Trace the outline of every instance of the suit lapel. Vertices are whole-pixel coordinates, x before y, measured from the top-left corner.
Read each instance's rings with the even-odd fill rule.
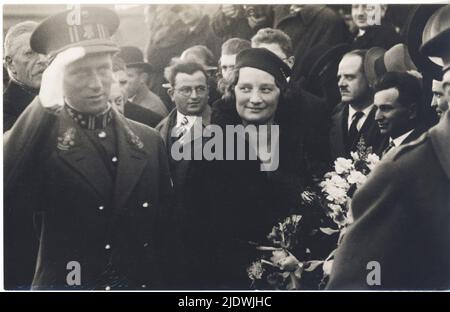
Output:
[[[148,160],[148,156],[144,149],[143,143],[140,139],[130,128],[128,123],[124,117],[115,111],[114,114],[117,138],[117,145],[119,162],[118,166],[114,192],[114,197],[113,201],[117,212],[121,211],[124,207],[127,200],[140,178]]]
[[[402,143],[402,145],[405,144],[409,143],[419,138],[423,132],[423,131],[420,130],[416,128],[408,135]]]
[[[97,151],[82,130],[72,121],[70,117],[63,113],[63,115],[60,121],[58,132],[58,140],[57,144],[58,156],[71,168],[83,177],[86,182],[91,185],[94,189],[103,199],[107,200],[112,189],[112,182],[109,176],[108,172]]]
[[[347,127],[348,105],[340,103],[341,107],[333,117],[333,127],[334,131],[332,132],[331,137],[332,142],[336,148],[336,154],[340,156],[346,155],[347,147],[347,131],[348,133]]]

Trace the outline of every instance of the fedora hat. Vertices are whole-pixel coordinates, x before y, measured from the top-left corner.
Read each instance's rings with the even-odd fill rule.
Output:
[[[122,58],[126,64],[127,68],[140,68],[144,70],[144,71],[148,73],[152,73],[153,71],[153,67],[150,63],[144,62],[144,59],[142,51],[138,48],[133,46],[123,46],[121,47],[120,48],[120,53],[119,51],[118,56]]]
[[[365,73],[370,85],[373,86],[376,81],[386,72],[400,72],[417,71],[417,68],[410,57],[407,46],[403,44],[398,44],[387,50],[377,47],[372,48],[368,50],[364,63],[364,67]]]
[[[443,4],[422,4],[414,7],[409,16],[406,29],[406,44],[408,48],[409,54],[412,60],[420,72],[435,78],[439,77],[442,69],[433,59],[433,61],[427,56],[420,52],[420,48],[423,42],[422,38],[425,26],[430,17],[438,10],[444,6]]]
[[[377,79],[386,72],[387,72],[386,67],[384,63],[384,55],[387,51],[383,48],[379,47],[373,47],[368,50],[365,57],[364,62],[364,72],[367,80],[370,86],[373,86]]]

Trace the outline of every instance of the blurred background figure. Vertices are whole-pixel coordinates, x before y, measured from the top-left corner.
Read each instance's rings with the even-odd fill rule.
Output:
[[[249,39],[260,29],[266,27],[272,27],[273,23],[273,14],[271,6],[267,5],[248,5],[222,4],[212,17],[211,25],[216,35],[221,38],[223,42],[231,38],[236,38]]]
[[[119,55],[125,62],[127,70],[128,80],[127,93],[129,101],[148,109],[162,116],[167,116],[168,112],[166,107],[158,96],[148,89],[148,80],[153,71],[153,66],[143,60],[143,53],[138,47],[126,46],[122,48],[121,46]]]
[[[225,90],[230,81],[231,75],[234,69],[236,61],[236,57],[238,53],[242,51],[251,47],[251,44],[249,40],[238,38],[231,38],[226,41],[222,44],[221,55],[219,61],[219,68],[217,86],[218,84],[218,91],[222,96],[225,92]]]
[[[391,48],[395,44],[400,43],[401,39],[393,25],[384,19],[384,18],[388,5],[370,4],[353,4],[351,13],[353,21],[356,27],[353,40],[351,44],[352,49],[368,49],[375,46],[387,49]]]
[[[183,51],[190,47],[197,45],[202,45],[207,47],[212,53],[214,57],[214,64],[216,64],[220,49],[220,38],[216,37],[210,25],[210,17],[203,12],[203,8],[198,5],[170,5],[161,7],[168,19],[164,20],[160,19],[159,30],[159,35],[154,37],[153,41],[148,44],[146,51],[146,58],[154,67],[154,73],[149,82],[150,89],[161,98],[169,111],[173,108],[173,104],[167,94],[167,90],[163,85],[167,82],[164,77],[164,69],[169,66],[172,59],[181,55]],[[148,21],[153,15],[151,12],[152,6],[147,11]]]
[[[129,84],[126,63],[117,53],[113,58],[113,68],[114,80],[111,89],[111,93],[110,100],[120,113],[121,112],[125,117],[154,128],[163,118],[160,114],[131,102],[128,99],[128,84]]]
[[[43,72],[47,66],[47,59],[45,55],[38,54],[32,50],[29,43],[31,34],[38,24],[31,21],[26,21],[15,25],[9,29],[5,37],[4,48],[4,63],[9,77],[9,81],[3,95],[3,132],[9,130],[14,124],[17,119],[38,93],[40,86]]]
[[[291,38],[296,62],[293,68],[293,72],[292,79],[296,80],[302,76],[305,55],[316,45],[321,43],[325,43],[333,46],[341,43],[348,42],[350,35],[349,31],[345,22],[341,16],[333,10],[324,5],[295,5],[291,6],[290,13],[279,21],[274,27],[281,30]]]

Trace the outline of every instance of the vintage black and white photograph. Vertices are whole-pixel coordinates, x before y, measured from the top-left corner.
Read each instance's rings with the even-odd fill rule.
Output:
[[[367,3],[320,4],[234,3],[131,3],[76,4],[2,3],[3,29],[3,289],[9,291],[277,291],[357,291],[450,290],[450,6],[446,0],[411,4]]]

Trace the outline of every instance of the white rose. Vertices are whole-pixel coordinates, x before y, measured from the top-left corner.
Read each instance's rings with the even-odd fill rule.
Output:
[[[362,185],[367,179],[367,178],[365,175],[358,171],[354,170],[353,172],[352,170],[347,178],[347,181],[351,184],[356,184],[358,187]]]
[[[369,154],[367,157],[367,162],[368,162],[367,166],[368,166],[370,170],[374,170],[373,169],[375,166],[380,160],[379,156],[375,154]]]
[[[333,186],[347,190],[350,186],[345,179],[340,176],[336,175],[335,175],[331,177],[330,182]]]
[[[345,203],[347,200],[347,193],[345,189],[340,188],[336,187],[333,187],[328,190],[329,197],[328,195],[327,198],[327,199],[331,201],[341,204],[341,203]]]
[[[353,168],[353,164],[352,160],[340,157],[336,159],[334,163],[335,170],[337,174],[341,174],[349,171]]]

